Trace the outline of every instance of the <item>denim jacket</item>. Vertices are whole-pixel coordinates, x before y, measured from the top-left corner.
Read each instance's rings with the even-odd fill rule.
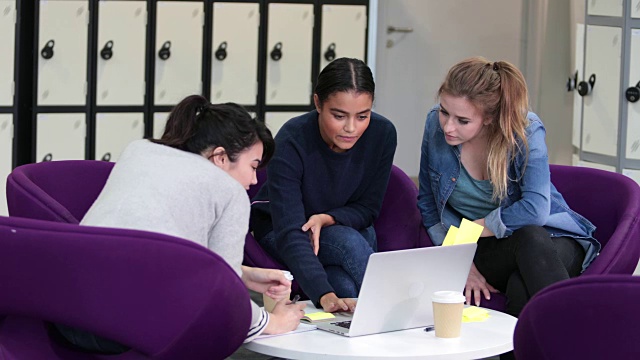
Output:
[[[596,227],[584,217],[570,209],[562,196],[551,182],[547,150],[545,142],[545,127],[536,114],[529,112],[527,116],[529,123],[526,132],[529,153],[527,158],[520,153],[509,166],[508,175],[507,197],[501,201],[500,206],[485,216],[485,226],[494,233],[497,238],[508,237],[516,230],[526,225],[535,225],[542,226],[554,237],[566,236],[575,238],[584,249],[586,254],[582,270],[584,271],[598,254],[601,246],[592,236]],[[441,245],[450,226],[460,226],[461,216],[446,203],[453,190],[461,170],[460,145],[452,146],[447,144],[439,122],[439,104],[430,110],[426,121],[422,144],[419,183],[418,207],[421,213],[423,222],[434,245]]]

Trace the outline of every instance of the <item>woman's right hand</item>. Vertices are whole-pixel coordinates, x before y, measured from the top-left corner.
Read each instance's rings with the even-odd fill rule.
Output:
[[[302,317],[304,316],[304,309],[307,305],[304,303],[291,303],[291,301],[278,301],[270,314],[269,321],[263,333],[266,334],[280,334],[295,330],[298,326]]]
[[[325,312],[334,312],[347,311],[354,312],[356,304],[356,300],[351,298],[346,298],[342,299],[337,297],[335,293],[331,292],[324,295],[320,298],[320,304]]]
[[[471,305],[471,299],[473,295],[475,302],[476,307],[480,305],[481,293],[483,294],[487,300],[490,300],[490,293],[497,293],[498,291],[493,286],[486,282],[486,279],[482,275],[477,269],[473,263],[472,263],[468,278],[466,283],[465,290],[466,304]]]

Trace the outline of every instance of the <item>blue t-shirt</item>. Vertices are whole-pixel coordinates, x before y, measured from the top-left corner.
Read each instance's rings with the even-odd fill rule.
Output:
[[[259,240],[273,229],[279,254],[284,263],[291,271],[304,292],[316,303],[322,295],[333,291],[323,267],[311,247],[308,235],[300,229],[311,215],[324,213],[332,216],[337,223],[360,230],[372,225],[379,213],[387,186],[397,142],[396,129],[389,120],[375,113],[371,113],[370,124],[352,148],[344,153],[333,152],[321,137],[318,122],[318,114],[315,110],[290,120],[280,129],[275,139],[276,145],[274,155],[267,168],[267,181],[254,198],[252,207],[251,228]]]

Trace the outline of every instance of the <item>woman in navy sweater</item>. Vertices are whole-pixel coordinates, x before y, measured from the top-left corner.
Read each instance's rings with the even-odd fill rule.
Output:
[[[329,312],[355,309],[355,301],[361,286],[368,258],[376,249],[376,236],[372,225],[379,213],[389,177],[397,142],[395,128],[389,120],[371,111],[375,87],[371,71],[364,62],[356,59],[341,58],[333,61],[320,73],[314,93],[315,110],[289,120],[279,131],[276,137],[276,150],[267,170],[268,180],[253,200],[251,226],[258,241],[267,252],[290,269],[303,290],[316,305]]]

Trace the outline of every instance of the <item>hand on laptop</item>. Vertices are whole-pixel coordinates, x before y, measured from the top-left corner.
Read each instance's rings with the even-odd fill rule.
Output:
[[[332,312],[347,311],[354,312],[356,304],[356,300],[351,298],[338,298],[335,293],[331,292],[324,295],[320,298],[320,303],[323,308],[324,312]]]
[[[466,284],[465,289],[466,304],[472,305],[471,301],[472,295],[476,306],[480,306],[481,292],[485,297],[488,301],[491,297],[490,293],[495,293],[500,292],[493,287],[493,286],[486,282],[486,279],[482,275],[477,269],[472,262],[471,267]]]

